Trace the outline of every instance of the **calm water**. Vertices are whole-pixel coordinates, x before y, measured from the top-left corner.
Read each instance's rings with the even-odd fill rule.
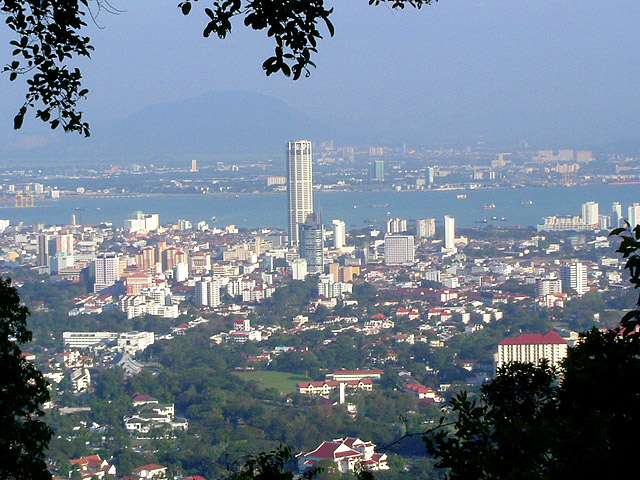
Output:
[[[434,217],[439,221],[447,214],[455,217],[458,226],[468,227],[477,226],[477,221],[487,218],[490,224],[529,226],[538,224],[543,216],[556,215],[580,214],[582,203],[593,200],[600,203],[600,213],[610,214],[612,201],[622,202],[624,215],[629,204],[640,201],[640,185],[593,185],[580,187],[521,188],[485,190],[363,193],[318,193],[315,198],[322,208],[324,223],[329,224],[332,219],[343,219],[349,228],[362,227],[371,221],[379,223],[385,218],[396,217],[411,219]],[[0,219],[10,219],[12,224],[23,223],[70,224],[72,214],[76,214],[78,222],[88,224],[110,221],[119,226],[134,210],[159,214],[161,223],[175,223],[179,219],[187,219],[195,223],[201,220],[209,222],[215,215],[217,227],[232,224],[244,227],[286,227],[286,194],[247,194],[236,196],[168,196],[105,198],[64,198],[54,201],[38,201],[35,208],[0,207]],[[467,194],[467,199],[456,199],[457,194]],[[504,217],[507,221],[492,221],[493,216],[499,218]],[[495,209],[483,209],[488,204],[495,204]]]

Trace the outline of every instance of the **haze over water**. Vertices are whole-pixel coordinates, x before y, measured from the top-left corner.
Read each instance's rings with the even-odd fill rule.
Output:
[[[457,226],[464,227],[482,226],[479,222],[486,218],[489,224],[531,226],[538,224],[545,215],[580,215],[582,202],[599,201],[601,214],[611,214],[611,202],[621,202],[624,215],[629,204],[640,201],[640,185],[592,185],[576,187],[538,187],[473,190],[402,192],[321,192],[315,194],[316,204],[320,206],[324,223],[328,224],[333,219],[345,220],[349,229],[361,228],[371,223],[380,226],[384,218],[399,217],[411,220],[433,217],[440,221],[445,214],[455,216]],[[161,224],[174,223],[179,219],[189,220],[194,224],[203,219],[212,225],[211,218],[216,216],[215,226],[234,224],[241,227],[286,227],[286,194],[248,194],[235,196],[189,195],[102,198],[68,197],[53,201],[36,201],[36,208],[0,207],[0,218],[9,219],[13,225],[22,222],[29,225],[37,223],[66,225],[70,223],[72,215],[76,215],[78,223],[91,224],[110,221],[118,228],[133,211],[140,210],[146,213],[159,213]],[[457,194],[467,194],[467,199],[457,199]],[[489,204],[496,204],[494,209],[484,209]]]

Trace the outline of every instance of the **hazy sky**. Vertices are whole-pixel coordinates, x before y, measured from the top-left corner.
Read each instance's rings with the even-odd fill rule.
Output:
[[[366,0],[336,0],[328,3],[334,6],[335,37],[321,41],[312,77],[295,82],[279,76],[265,77],[260,63],[271,54],[273,46],[263,33],[249,31],[239,22],[227,40],[201,38],[206,20],[201,10],[207,1],[201,0],[190,17],[183,17],[176,6],[179,1],[111,0],[113,5],[127,11],[118,16],[100,15],[99,22],[103,28],[89,27],[96,50],[91,60],[82,64],[86,85],[92,92],[83,105],[88,120],[97,123],[105,118],[126,116],[147,105],[198,95],[211,90],[248,90],[282,99],[294,107],[359,124],[391,141],[468,144],[479,140],[507,144],[526,139],[536,146],[581,146],[639,136],[640,64],[640,3],[636,0],[610,0],[606,2],[588,2],[584,0],[527,1],[513,0],[444,0],[420,10],[393,11],[387,6],[371,7]],[[4,76],[0,82],[0,140],[4,139],[24,92]],[[0,53],[3,64],[9,59],[8,30],[0,24]],[[26,133],[48,134],[47,128],[30,119]]]

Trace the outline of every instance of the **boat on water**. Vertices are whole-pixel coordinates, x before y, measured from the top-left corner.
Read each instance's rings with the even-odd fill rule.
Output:
[[[467,195],[465,194],[459,194],[455,197],[458,199],[466,199],[467,197]]]
[[[507,218],[505,217],[501,217],[500,220],[503,221],[507,221]]]
[[[483,220],[478,220],[474,222],[476,223],[488,223],[488,219],[486,218],[481,219]]]
[[[521,202],[521,205],[533,205],[533,201],[532,200],[529,200]]]
[[[484,208],[485,210],[492,209],[496,208],[496,206],[492,201],[492,203],[485,205],[484,204]]]

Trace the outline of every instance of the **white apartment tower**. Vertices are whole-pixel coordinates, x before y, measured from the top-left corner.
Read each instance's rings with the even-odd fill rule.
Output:
[[[289,244],[296,247],[299,243],[299,225],[305,222],[308,216],[313,213],[312,174],[312,143],[307,140],[298,140],[288,142],[287,155],[288,216],[289,240]]]
[[[344,221],[338,220],[333,220],[332,222],[333,226],[333,230],[334,248],[339,249],[343,248],[346,244],[346,225]]]
[[[589,201],[582,205],[582,223],[593,226],[594,230],[599,227],[599,207],[598,203],[593,201]]]
[[[98,253],[95,262],[95,275],[94,292],[97,293],[115,284],[120,278],[120,259],[116,252],[105,252],[103,253]]]
[[[455,218],[447,215],[445,215],[444,220],[444,246],[445,250],[450,251],[455,251]]]
[[[640,203],[634,203],[628,207],[628,217],[627,221],[628,221],[632,229],[636,226],[640,224]]]
[[[210,277],[205,277],[200,281],[196,282],[195,295],[195,300],[196,304],[202,306],[215,307],[220,305],[220,283],[218,279]]]
[[[417,220],[416,225],[416,233],[418,239],[427,238],[431,238],[435,236],[435,218],[429,218]]]
[[[579,262],[566,265],[560,266],[560,277],[564,290],[570,288],[577,292],[580,296],[586,293],[590,290],[587,284],[587,266]]]

